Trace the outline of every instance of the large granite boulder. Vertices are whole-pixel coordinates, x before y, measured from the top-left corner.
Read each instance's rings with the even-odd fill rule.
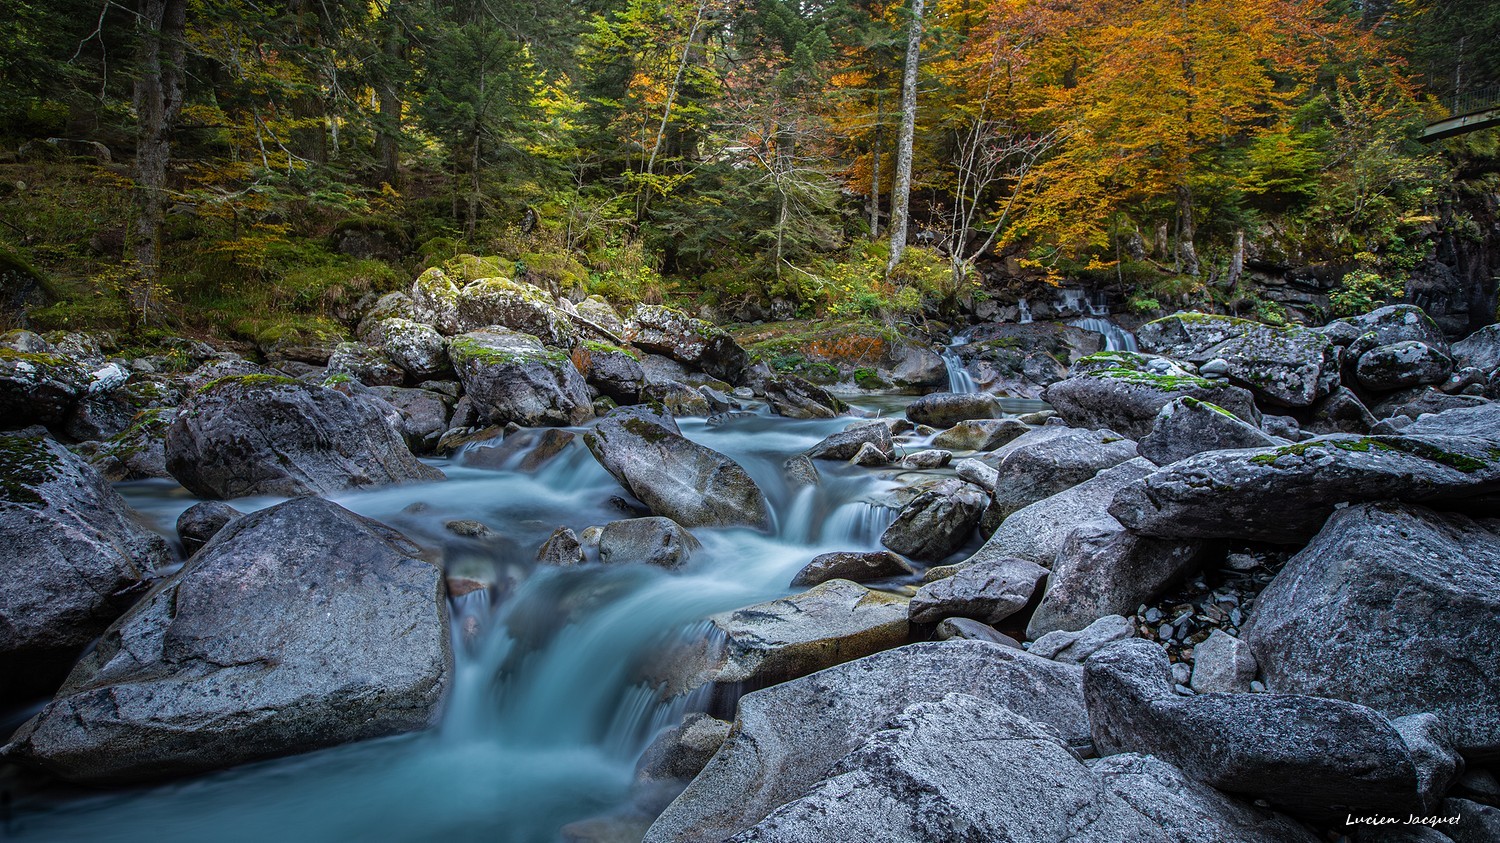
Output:
[[[642,390],[647,386],[645,371],[636,353],[630,350],[600,342],[585,341],[580,344],[582,355],[575,349],[575,360],[581,360],[582,371],[588,383],[605,396],[622,405],[630,405],[640,402]]]
[[[831,419],[847,413],[849,408],[847,404],[824,389],[804,379],[791,375],[782,375],[766,379],[762,385],[766,400],[774,414],[795,419]]]
[[[984,559],[961,568],[952,575],[923,585],[912,598],[910,604],[910,619],[917,623],[935,623],[950,617],[964,617],[990,624],[999,623],[1024,608],[1030,601],[1039,583],[1049,575],[1047,569],[1022,559],[1002,557]]]
[[[834,579],[843,579],[859,582],[914,575],[915,571],[907,561],[897,554],[887,551],[865,552],[836,552],[821,554],[810,561],[794,578],[790,584],[794,587],[809,587]]]
[[[1493,324],[1476,331],[1465,339],[1453,344],[1451,350],[1455,363],[1460,367],[1472,367],[1488,373],[1500,368],[1500,324]]]
[[[1136,458],[1138,444],[1109,430],[1081,430],[1049,425],[1033,430],[1012,441],[996,453],[996,477],[993,483],[993,498],[987,519],[992,518],[998,523],[1018,510],[1089,480],[1100,472]]]
[[[709,323],[668,307],[641,304],[637,306],[626,325],[624,338],[644,350],[665,355],[683,364],[694,367],[713,377],[732,383],[740,382],[748,362],[748,354],[727,333]]]
[[[881,543],[887,548],[910,558],[932,562],[944,559],[967,543],[988,505],[989,496],[977,486],[956,479],[944,482],[918,495],[906,504],[897,517],[881,536]]]
[[[170,561],[165,541],[138,525],[133,512],[107,482],[87,464],[52,439],[0,435],[0,581],[0,677],[0,702],[11,702],[52,692],[61,682],[77,655],[144,592],[152,571]]]
[[[972,561],[1013,555],[1050,569],[1070,532],[1079,524],[1093,519],[1110,504],[1119,491],[1151,474],[1155,468],[1147,460],[1137,457],[1101,472],[1087,481],[1016,511],[1007,518],[974,556]]]
[[[421,550],[393,530],[318,498],[300,498],[247,516],[228,525],[191,560],[111,626],[97,646],[75,668],[55,700],[18,730],[6,750],[12,757],[43,767],[72,782],[109,782],[197,772],[426,726],[437,712],[452,671],[442,570],[419,557]]]
[[[1420,342],[1446,354],[1449,348],[1446,338],[1441,328],[1419,307],[1409,304],[1397,304],[1382,307],[1363,315],[1345,318],[1341,321],[1352,326],[1359,335],[1350,343],[1347,359],[1356,362],[1366,351],[1381,346],[1408,341]]]
[[[415,381],[428,380],[446,371],[450,368],[447,350],[447,342],[437,330],[429,325],[411,320],[393,317],[382,320],[373,327],[373,335],[387,358],[398,366]]]
[[[569,315],[556,305],[547,292],[528,283],[496,277],[476,280],[464,286],[453,300],[453,333],[481,330],[495,326],[534,336],[549,345],[567,348],[574,343],[576,333]]]
[[[1272,690],[1332,697],[1368,705],[1393,717],[1431,710],[1439,715],[1464,753],[1473,758],[1500,759],[1500,651],[1484,642],[1500,641],[1500,520],[1441,513],[1417,506],[1375,502],[1338,510],[1309,545],[1289,562],[1257,600],[1243,632]]]
[[[1137,343],[1142,351],[1184,361],[1200,364],[1216,358],[1215,350],[1226,342],[1242,337],[1245,332],[1259,324],[1252,321],[1229,316],[1191,312],[1179,312],[1145,324],[1136,329]]]
[[[1300,326],[1278,327],[1252,323],[1239,335],[1209,350],[1213,360],[1222,360],[1221,373],[1278,406],[1309,407],[1339,384],[1341,352],[1323,333]]]
[[[83,395],[90,380],[89,372],[76,361],[52,349],[50,345],[35,346],[29,343],[14,341],[0,347],[0,421],[0,428],[12,429],[34,424],[58,427],[66,421],[79,397]],[[36,350],[24,351],[15,349],[15,345]],[[30,332],[12,332],[9,337]]]
[[[1376,347],[1361,355],[1355,365],[1355,373],[1361,385],[1372,391],[1387,391],[1422,385],[1442,383],[1453,370],[1453,361],[1446,354],[1422,342],[1408,340]]]
[[[1250,392],[1221,380],[1212,380],[1185,374],[1160,374],[1122,355],[1106,368],[1092,367],[1048,387],[1043,397],[1070,426],[1093,429],[1108,428],[1136,440],[1149,433],[1161,408],[1178,398],[1189,397],[1219,406],[1253,425],[1259,425],[1260,415]]]
[[[1131,530],[1150,536],[1186,538],[1232,538],[1295,544],[1310,539],[1339,504],[1391,499],[1419,502],[1459,502],[1473,507],[1500,494],[1500,455],[1493,440],[1454,436],[1376,436],[1328,435],[1293,445],[1271,448],[1203,453],[1171,464],[1120,490],[1108,512]]]
[[[226,378],[210,383],[185,402],[167,432],[165,447],[167,468],[177,480],[199,497],[230,498],[257,495],[333,494],[345,490],[442,479],[443,473],[418,461],[386,419],[383,402],[278,376],[253,375]]]
[[[450,345],[450,357],[467,394],[482,422],[489,424],[517,423],[523,426],[577,425],[593,417],[592,403],[585,380],[566,353],[545,347],[537,337],[502,328],[491,328],[454,337]]]
[[[906,409],[907,418],[914,424],[922,424],[941,429],[948,428],[967,420],[999,418],[1001,411],[999,400],[994,396],[983,393],[963,393],[943,392],[926,395],[909,404]]]
[[[694,536],[669,518],[653,516],[610,522],[601,531],[598,544],[599,560],[607,564],[638,563],[672,569],[681,568],[702,546]]]
[[[1500,402],[1488,402],[1477,406],[1461,407],[1417,416],[1413,422],[1400,431],[1405,436],[1455,436],[1481,438],[1500,445]]]
[[[769,524],[770,510],[763,493],[744,469],[726,456],[683,437],[673,419],[638,407],[616,408],[584,436],[585,443],[600,464],[656,515],[666,516],[684,527],[748,525],[761,528]]]
[[[353,380],[365,386],[394,386],[402,384],[405,379],[405,371],[385,355],[382,350],[361,343],[345,342],[337,345],[329,357],[325,373],[330,380]]]
[[[957,640],[909,645],[884,652],[746,695],[740,700],[734,726],[727,741],[702,772],[657,820],[645,837],[651,843],[717,843],[756,825],[779,807],[801,797],[841,759],[911,705],[959,692],[987,700],[1051,728],[1070,747],[1084,746],[1089,738],[1078,667],[1059,664],[996,644]]]
[[[989,452],[1008,444],[1031,430],[1030,426],[1016,419],[978,419],[962,421],[935,436],[932,441],[933,447],[946,449]]]
[[[888,456],[894,453],[895,448],[890,427],[883,422],[873,421],[865,423],[859,423],[848,429],[829,435],[805,452],[809,458],[842,461],[846,461],[856,456],[865,444],[870,444],[882,453]]]
[[[1166,465],[1201,452],[1272,446],[1286,441],[1276,439],[1219,407],[1191,398],[1176,399],[1161,409],[1150,433],[1138,442],[1138,454],[1159,465]]]
[[[1337,700],[1288,694],[1204,694],[1187,698],[1174,693],[1167,654],[1161,646],[1138,638],[1112,643],[1089,658],[1084,667],[1084,688],[1095,745],[1102,756],[1131,752],[1153,755],[1181,769],[1187,776],[1227,792],[1265,799],[1287,810],[1316,817],[1344,816],[1344,812],[1422,812],[1435,807],[1463,764],[1450,747],[1444,746],[1442,728],[1430,714],[1396,724],[1371,708]]]

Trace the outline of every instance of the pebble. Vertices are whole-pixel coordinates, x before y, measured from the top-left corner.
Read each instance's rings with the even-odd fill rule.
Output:
[[[1251,691],[1255,693],[1264,693],[1268,690],[1264,683],[1258,680],[1256,680],[1251,682]]]
[[[1194,693],[1190,688],[1183,684],[1175,684],[1174,689],[1179,695],[1190,696]]]
[[[1191,667],[1187,664],[1183,662],[1172,663],[1171,669],[1174,682],[1180,686],[1186,685],[1190,682],[1192,671]]]

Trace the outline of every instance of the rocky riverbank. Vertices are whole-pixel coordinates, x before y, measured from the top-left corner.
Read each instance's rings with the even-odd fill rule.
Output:
[[[49,780],[90,785],[141,784],[433,726],[453,716],[456,678],[488,647],[503,674],[521,674],[526,648],[556,638],[635,585],[703,578],[698,591],[762,575],[735,568],[735,550],[763,540],[809,551],[751,603],[668,615],[609,675],[623,691],[587,716],[619,721],[627,700],[670,728],[624,740],[635,771],[616,805],[551,832],[572,841],[879,840],[1474,841],[1500,840],[1500,657],[1500,328],[1452,341],[1420,309],[1402,304],[1319,327],[1281,327],[1187,312],[1141,326],[1138,352],[1105,351],[1096,336],[1069,326],[979,326],[952,353],[975,382],[1052,408],[1015,416],[993,394],[930,392],[951,382],[938,348],[896,333],[754,326],[733,333],[669,308],[570,301],[504,278],[461,283],[430,269],[410,289],[367,304],[355,343],[249,358],[186,339],[154,355],[112,354],[107,337],[9,332],[0,343],[0,522],[0,674],[0,703],[31,708],[3,748],[6,781],[26,792]],[[436,512],[437,533],[357,515],[359,495],[435,490],[480,472],[564,478],[591,471],[578,513],[538,508],[503,524]],[[204,500],[182,512],[172,544],[146,528],[109,481],[148,477]],[[895,415],[868,417],[858,393],[928,392]],[[1443,820],[1435,829],[1347,823],[1353,817]],[[875,518],[867,540],[828,527],[844,517]],[[712,447],[736,435],[756,439],[755,460]],[[560,592],[543,605],[523,586],[528,577]],[[413,522],[441,505],[416,501],[399,512]]]

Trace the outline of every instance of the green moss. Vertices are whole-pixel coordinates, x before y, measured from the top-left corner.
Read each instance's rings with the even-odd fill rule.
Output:
[[[223,386],[232,384],[247,387],[261,387],[302,384],[297,379],[282,375],[262,374],[247,374],[245,375],[231,375],[215,379],[205,384],[198,390],[198,394],[204,394]]]
[[[321,385],[327,387],[331,387],[339,385],[353,383],[355,379],[346,373],[336,373],[325,378]]]
[[[1239,420],[1234,414],[1223,408],[1210,402],[1204,401],[1189,396],[1182,399],[1185,406],[1196,409],[1199,408],[1206,409],[1226,417]]]
[[[876,370],[862,367],[856,369],[853,373],[853,379],[856,385],[863,389],[872,390],[887,388],[891,385],[880,376]]]
[[[507,351],[489,347],[470,337],[457,337],[450,341],[450,356],[456,363],[471,360],[487,365],[503,365],[534,362],[544,362],[554,364],[561,364],[569,361],[568,355],[563,352],[544,348],[540,351]]]
[[[23,505],[43,505],[47,503],[34,488],[47,482],[57,475],[61,460],[39,440],[13,436],[0,436],[0,500]]]
[[[670,440],[672,433],[664,427],[640,418],[632,417],[622,420],[621,425],[626,431],[643,439],[650,443],[654,444]]]
[[[596,353],[616,353],[625,355],[634,359],[639,360],[639,355],[634,351],[608,343],[589,340],[585,340],[581,344],[588,351]]]
[[[1093,371],[1085,373],[1085,377],[1113,379],[1135,385],[1147,386],[1165,390],[1202,389],[1218,390],[1227,388],[1229,384],[1186,375],[1163,375],[1131,369],[1118,367]]]
[[[44,370],[50,371],[61,370],[70,370],[81,373],[81,368],[69,358],[61,355],[57,355],[17,351],[9,348],[0,347],[0,362],[25,362]]]
[[[1252,464],[1271,465],[1284,455],[1301,457],[1314,448],[1334,448],[1353,453],[1396,452],[1408,454],[1453,468],[1464,473],[1472,473],[1486,468],[1488,463],[1473,456],[1444,450],[1421,440],[1397,436],[1379,438],[1365,437],[1354,439],[1332,440],[1317,440],[1281,447],[1270,453],[1257,455],[1249,459]],[[1500,459],[1500,449],[1493,449],[1487,454],[1493,459]]]

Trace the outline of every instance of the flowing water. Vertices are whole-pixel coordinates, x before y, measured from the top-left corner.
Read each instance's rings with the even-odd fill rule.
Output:
[[[961,334],[954,337],[950,344],[945,348],[941,356],[946,366],[949,381],[948,391],[954,393],[974,393],[979,391],[976,381],[968,370],[958,351],[961,346],[968,344],[970,340],[967,335]]]
[[[1081,329],[1102,334],[1105,339],[1105,350],[1116,351],[1137,352],[1138,348],[1135,336],[1110,320],[1100,317],[1088,317],[1072,321],[1070,324]]]
[[[534,566],[535,550],[558,525],[581,529],[627,516],[613,502],[623,491],[578,442],[535,473],[464,468],[460,460],[439,462],[449,481],[340,496],[341,505],[396,526],[426,546],[441,548],[449,573],[496,582],[496,586],[452,601],[456,672],[441,724],[428,732],[354,744],[247,766],[152,788],[96,794],[51,794],[26,800],[0,820],[0,839],[104,843],[318,843],[423,841],[509,843],[556,840],[563,824],[616,808],[626,802],[635,760],[654,733],[705,701],[691,696],[663,701],[634,678],[644,658],[704,635],[707,615],[790,594],[789,580],[810,558],[825,551],[874,549],[895,511],[871,502],[895,486],[875,473],[835,463],[820,463],[821,486],[793,491],[781,476],[780,463],[851,421],[794,421],[762,415],[735,416],[719,427],[688,418],[680,421],[684,434],[739,461],[766,492],[776,519],[772,530],[697,529],[704,549],[679,573],[638,565],[555,568]],[[193,499],[172,482],[125,483],[125,497],[164,533]],[[453,519],[478,519],[503,534],[498,544],[458,538],[443,525]],[[242,510],[272,505],[275,499],[235,501]]]

